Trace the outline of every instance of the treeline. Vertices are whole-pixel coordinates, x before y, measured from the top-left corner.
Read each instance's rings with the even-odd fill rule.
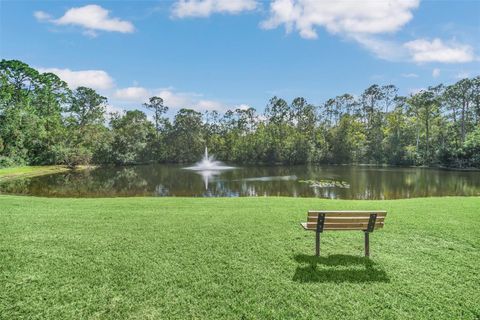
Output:
[[[186,108],[180,109],[171,120],[166,115],[168,108],[160,97],[153,97],[141,108],[154,114],[152,122],[142,110],[136,110],[110,114],[106,113],[107,99],[90,88],[82,87],[70,90],[64,82],[52,73],[41,73],[22,62],[14,60],[1,60],[0,68],[0,167],[20,165],[65,164],[72,166],[80,164],[130,164],[154,162],[194,162],[200,158],[206,145],[219,160],[241,163],[276,163],[293,164],[316,163],[357,163],[462,167],[480,167],[480,77],[462,80],[452,85],[431,87],[405,97],[400,95],[394,85],[372,85],[359,96],[345,94],[328,100],[320,105],[312,105],[303,98],[296,98],[290,103],[276,96],[271,99],[261,115],[252,108],[231,110],[222,115],[215,111],[202,113]]]

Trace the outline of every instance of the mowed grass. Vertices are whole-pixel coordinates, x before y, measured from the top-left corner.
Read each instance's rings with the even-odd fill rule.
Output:
[[[0,196],[0,319],[340,319],[480,319],[480,198],[449,197],[386,201],[349,201],[294,198],[153,198],[75,199],[53,199],[29,197]],[[363,232],[326,232],[322,237],[322,258],[314,258],[314,233],[303,231],[298,222],[305,221],[307,209],[388,209],[385,228],[371,235],[371,260],[363,258]]]

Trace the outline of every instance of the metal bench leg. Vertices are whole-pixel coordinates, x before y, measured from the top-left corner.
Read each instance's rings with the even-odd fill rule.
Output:
[[[365,233],[365,256],[368,257],[369,257],[369,232],[367,231],[363,232]]]
[[[316,256],[320,256],[320,247],[321,233],[317,232],[316,233]]]
[[[370,256],[369,251],[369,233],[373,231],[374,230],[376,221],[377,215],[376,213],[372,213],[369,218],[367,230],[363,231],[365,232],[365,257],[369,257]]]
[[[316,256],[318,257],[320,254],[320,246],[321,234],[323,231],[325,218],[325,214],[323,213],[319,213],[317,218],[316,237]]]

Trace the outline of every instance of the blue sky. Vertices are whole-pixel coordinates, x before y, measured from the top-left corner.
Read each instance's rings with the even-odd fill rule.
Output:
[[[279,0],[264,1],[250,0],[111,1],[2,1],[0,5],[0,58],[19,59],[41,70],[56,73],[72,87],[83,85],[92,87],[109,98],[112,110],[138,108],[148,96],[160,95],[173,110],[183,106],[203,110],[251,106],[261,111],[274,94],[290,100],[301,95],[317,105],[328,98],[347,92],[357,94],[372,84],[395,84],[403,95],[437,83],[453,83],[461,77],[480,75],[480,1],[436,1],[402,0],[367,1]]]

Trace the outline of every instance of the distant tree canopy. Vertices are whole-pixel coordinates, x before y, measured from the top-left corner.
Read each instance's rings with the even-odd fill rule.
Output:
[[[136,110],[106,115],[107,99],[90,88],[80,87],[72,91],[62,80],[52,73],[41,73],[20,61],[3,59],[0,63],[0,167],[19,165],[62,164],[73,166],[80,164],[131,164],[157,162],[193,162],[200,158],[205,146],[220,160],[242,163],[298,164],[313,163],[329,163],[342,164],[357,163],[407,165],[439,165],[453,167],[480,167],[480,76],[461,80],[455,84],[430,87],[405,97],[398,94],[398,89],[392,85],[372,85],[358,96],[346,93],[330,99],[319,105],[309,104],[305,98],[296,98],[290,103],[275,96],[267,103],[264,114],[258,114],[254,108],[230,110],[222,115],[215,111],[202,113],[186,108],[180,109],[172,120],[165,116],[168,109],[161,97],[152,97],[142,107],[152,113],[152,122],[142,110]]]

